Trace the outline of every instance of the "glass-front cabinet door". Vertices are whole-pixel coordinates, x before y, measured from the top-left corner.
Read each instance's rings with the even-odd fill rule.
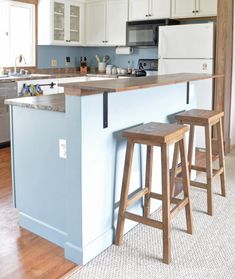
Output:
[[[61,2],[54,1],[54,5],[53,14],[54,20],[53,37],[54,41],[58,42],[62,42],[62,43],[66,41],[66,34],[65,30],[66,18],[66,7],[65,3]]]
[[[81,15],[81,7],[77,5],[69,5],[69,41],[72,43],[79,43],[80,41],[80,25],[81,19],[80,21]]]

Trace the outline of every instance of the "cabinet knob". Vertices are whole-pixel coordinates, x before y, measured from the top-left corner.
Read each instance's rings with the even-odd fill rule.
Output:
[[[153,15],[151,14],[147,15],[150,17]]]
[[[199,10],[194,11],[197,13],[199,13]]]
[[[194,11],[193,9],[192,13],[196,13],[195,9]]]
[[[144,16],[149,17],[149,15],[147,14]]]

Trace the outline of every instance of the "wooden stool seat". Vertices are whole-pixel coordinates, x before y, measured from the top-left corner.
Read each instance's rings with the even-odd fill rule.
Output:
[[[163,143],[171,143],[172,141],[176,141],[183,138],[184,134],[189,130],[186,126],[182,125],[172,125],[161,123],[151,122],[144,125],[138,126],[125,131],[123,135],[124,137],[132,139],[137,143],[139,140],[141,143],[148,142],[154,142],[154,146],[159,145]]]
[[[223,117],[224,116],[224,112],[218,112],[211,110],[194,109],[180,113],[176,115],[176,120],[179,122],[186,124],[193,124],[199,126],[210,125],[208,124],[213,125],[219,121],[219,119]]]
[[[115,244],[118,245],[122,244],[125,219],[128,219],[163,230],[163,263],[170,263],[171,259],[171,251],[170,222],[177,214],[181,209],[185,208],[187,227],[187,232],[192,234],[192,213],[191,202],[189,194],[189,178],[187,157],[185,151],[184,134],[188,131],[188,127],[183,125],[177,125],[158,123],[152,122],[126,130],[123,135],[127,138],[127,146],[124,170],[122,187],[117,226]],[[134,147],[135,143],[147,145],[146,167],[145,186],[129,199],[128,196]],[[173,143],[177,142],[180,151],[182,166],[182,170],[184,194],[184,198],[182,199],[171,197],[170,193],[169,172],[168,152],[169,144]],[[162,194],[152,192],[152,175],[153,153],[153,146],[157,146],[161,147],[162,175]],[[162,222],[149,218],[150,210],[150,199],[157,199],[162,201]],[[138,215],[127,211],[128,207],[144,196],[144,212],[143,216]],[[170,203],[175,204],[174,208],[170,208]]]
[[[207,176],[207,183],[202,183],[197,181],[191,180],[190,183],[193,186],[207,190],[207,211],[209,215],[213,215],[213,182],[216,177],[220,175],[221,184],[221,188],[222,196],[226,196],[225,168],[224,153],[223,139],[222,124],[222,117],[224,116],[224,112],[218,112],[210,110],[202,110],[195,109],[180,113],[176,115],[176,119],[179,124],[190,124],[189,147],[188,153],[189,169],[189,175],[191,172],[191,170],[206,172]],[[206,167],[197,166],[192,164],[192,159],[194,143],[195,126],[203,126],[205,129],[206,156]],[[217,142],[219,158],[219,169],[213,169],[212,162],[212,126],[216,126],[217,136]],[[175,151],[174,158],[174,162],[177,162],[177,151]],[[176,166],[172,167],[175,171]],[[178,172],[176,171],[173,173],[178,174]]]

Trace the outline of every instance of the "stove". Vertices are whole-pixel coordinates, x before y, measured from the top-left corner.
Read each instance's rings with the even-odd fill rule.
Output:
[[[142,76],[153,76],[158,74],[158,59],[139,59],[138,64],[138,68],[140,69],[136,71],[136,75],[137,77]]]

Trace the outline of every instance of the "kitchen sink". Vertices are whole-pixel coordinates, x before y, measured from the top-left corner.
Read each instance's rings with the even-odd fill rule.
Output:
[[[16,74],[4,75],[0,75],[0,79],[11,79],[26,78],[35,78],[46,77],[50,77],[50,75],[46,74],[22,74],[18,73]]]

